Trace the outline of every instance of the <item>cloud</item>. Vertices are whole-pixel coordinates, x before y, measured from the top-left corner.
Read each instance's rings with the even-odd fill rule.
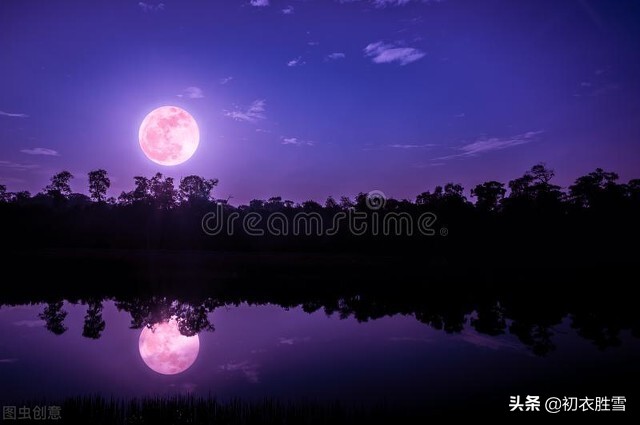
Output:
[[[267,129],[260,128],[256,128],[255,131],[259,133],[270,133],[271,131]]]
[[[289,15],[294,13],[294,7],[290,5],[281,10],[281,12],[282,14]]]
[[[373,0],[373,4],[377,7],[398,6],[404,5],[410,2],[412,0]]]
[[[301,66],[305,64],[306,62],[301,59],[303,58],[299,56],[299,57],[293,59],[287,62],[287,66],[290,67]]]
[[[220,366],[220,369],[224,371],[232,372],[241,371],[245,377],[249,382],[254,384],[259,382],[259,365],[254,363],[250,363],[246,361],[241,362],[230,362],[226,364]]]
[[[465,342],[481,348],[485,348],[493,350],[502,350],[506,349],[520,352],[524,354],[529,354],[523,346],[514,341],[510,341],[503,337],[493,337],[486,335],[480,334],[477,332],[468,330],[464,330],[456,336]]]
[[[16,326],[23,326],[31,328],[34,327],[40,327],[44,326],[45,322],[42,320],[19,320],[21,321],[16,321],[12,323]]]
[[[258,7],[262,7],[269,6],[269,0],[251,0],[250,3],[253,6]]]
[[[233,81],[233,76],[229,76],[220,79],[219,82],[221,85],[225,85],[231,81],[232,79]]]
[[[394,44],[387,44],[379,41],[374,43],[371,43],[364,48],[364,53],[366,57],[371,57],[373,62],[378,64],[385,63],[397,62],[402,66],[406,65],[419,60],[425,56],[426,54],[418,49],[410,47],[399,47],[398,43]]]
[[[314,146],[315,142],[307,140],[303,140],[296,137],[283,137],[281,143],[284,145],[305,146]]]
[[[155,12],[164,10],[165,6],[164,3],[159,3],[156,5],[149,3],[143,2],[139,2],[138,5],[144,12]]]
[[[388,145],[388,147],[399,149],[421,149],[433,147],[436,145],[430,144],[419,144],[421,145],[413,144],[391,144],[393,145]]]
[[[412,2],[416,2],[428,4],[429,3],[438,3],[444,0],[369,0],[369,3],[372,3],[375,7],[380,8],[400,6],[403,6]],[[362,0],[338,0],[339,3],[352,3],[357,2]]]
[[[454,115],[455,118],[463,118],[467,115],[464,113],[465,112]]]
[[[286,345],[292,345],[304,342],[308,342],[311,338],[307,336],[308,337],[290,337],[292,338],[279,337],[278,342],[279,340],[279,344]]]
[[[13,358],[0,358],[0,363],[13,363],[17,362],[17,359]]]
[[[437,158],[435,160],[444,160],[462,157],[478,156],[489,152],[501,150],[529,143],[535,140],[536,136],[543,133],[542,131],[530,131],[525,133],[503,138],[495,137],[488,138],[486,137],[481,137],[474,141],[461,146],[457,150],[461,151],[460,153]]]
[[[306,43],[308,44],[307,45],[314,47],[319,45],[320,43],[317,41],[310,41]]]
[[[31,170],[39,168],[39,166],[35,164],[27,164],[17,163],[9,161],[4,160],[0,160],[0,168],[21,171]]]
[[[580,82],[580,92],[573,95],[575,97],[594,97],[598,96],[607,95],[619,90],[620,86],[617,84],[613,83],[599,84],[601,83],[594,84],[596,85],[586,82]]]
[[[0,112],[0,116],[12,117],[21,118],[28,118],[29,116],[29,115],[21,113],[12,113],[1,111]]]
[[[42,148],[38,147],[39,148],[23,149],[20,151],[22,153],[30,155],[35,155],[54,156],[60,156],[60,154],[55,150],[46,148]]]
[[[203,90],[198,87],[193,86],[189,87],[188,87],[182,91],[182,93],[177,95],[177,97],[181,97],[192,99],[204,98]]]
[[[333,61],[343,59],[347,56],[343,53],[339,52],[335,52],[326,56],[325,60],[328,61]]]
[[[225,116],[232,118],[238,121],[251,122],[257,122],[258,120],[262,120],[266,118],[264,114],[266,103],[265,99],[259,99],[252,102],[248,109],[244,111],[239,110],[233,111],[226,111]]]

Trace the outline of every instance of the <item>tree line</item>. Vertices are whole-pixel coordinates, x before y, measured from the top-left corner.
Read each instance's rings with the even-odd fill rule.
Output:
[[[449,183],[421,193],[414,200],[386,198],[384,205],[385,210],[402,210],[414,205],[446,206],[454,208],[467,208],[471,206],[482,212],[498,212],[505,209],[527,207],[531,208],[558,209],[565,207],[588,209],[616,208],[629,203],[637,205],[640,200],[640,179],[632,179],[626,183],[619,183],[619,174],[598,168],[592,172],[578,178],[565,190],[552,182],[556,172],[542,163],[535,165],[522,176],[514,179],[505,184],[497,181],[488,181],[471,188],[470,193],[475,202],[470,202],[465,195],[461,184]],[[216,199],[211,193],[218,184],[218,179],[208,179],[194,174],[181,178],[176,188],[174,178],[158,173],[151,177],[135,176],[133,190],[123,192],[116,198],[107,196],[111,181],[106,170],[98,169],[88,172],[88,196],[71,191],[71,180],[75,177],[68,171],[62,171],[51,177],[50,182],[41,192],[33,196],[28,191],[8,192],[5,185],[0,184],[0,202],[22,204],[47,203],[54,205],[95,203],[112,206],[144,205],[163,210],[169,210],[180,207],[216,203],[228,204],[228,199]],[[237,208],[244,209],[276,211],[295,208],[306,210],[333,210],[355,208],[361,210],[367,210],[367,193],[361,192],[353,198],[342,196],[337,200],[330,195],[322,204],[312,199],[299,203],[276,196],[266,199],[255,199]]]
[[[88,174],[89,196],[72,192],[72,174],[66,171],[56,174],[41,192],[33,196],[26,192],[10,193],[0,186],[0,227],[6,247],[23,250],[55,248],[136,249],[175,249],[260,252],[267,251],[386,254],[428,258],[432,264],[457,265],[451,271],[465,270],[465,274],[474,275],[476,271],[502,267],[499,256],[511,267],[579,267],[610,261],[631,265],[635,254],[628,246],[635,246],[640,233],[640,178],[621,183],[616,173],[599,169],[578,178],[566,189],[554,183],[554,171],[543,164],[536,164],[521,176],[508,182],[488,181],[471,188],[469,200],[461,184],[449,183],[419,194],[413,199],[372,199],[373,193],[360,193],[354,197],[327,198],[323,203],[311,200],[298,203],[276,196],[266,199],[254,199],[244,205],[235,206],[213,195],[219,180],[192,175],[176,180],[158,173],[150,177],[136,176],[132,190],[122,192],[117,198],[108,195],[112,183],[106,170],[93,170]],[[263,233],[264,237],[257,237],[244,226],[248,219],[260,221],[259,227],[264,228],[275,215],[289,226],[289,233]],[[234,215],[236,219],[221,223],[222,235],[205,231],[205,217],[211,213],[227,218]],[[355,233],[350,219],[358,214],[369,230],[378,228],[378,232]],[[417,232],[421,217],[435,218],[428,235]],[[347,216],[330,236],[327,231],[340,215]],[[296,221],[304,215],[308,220]],[[315,232],[322,225],[324,232]]]

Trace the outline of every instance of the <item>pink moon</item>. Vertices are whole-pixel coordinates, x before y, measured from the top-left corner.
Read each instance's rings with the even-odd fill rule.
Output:
[[[174,318],[169,321],[157,324],[152,329],[145,327],[141,333],[139,339],[139,352],[145,364],[155,372],[166,375],[172,375],[184,372],[195,362],[199,352],[199,337],[196,335],[189,337],[180,334],[177,322]]]
[[[139,130],[139,142],[142,150],[148,158],[158,164],[167,166],[178,165],[188,160],[195,152],[199,144],[199,128],[194,118],[184,109],[174,106],[162,106],[150,112],[141,123]]]

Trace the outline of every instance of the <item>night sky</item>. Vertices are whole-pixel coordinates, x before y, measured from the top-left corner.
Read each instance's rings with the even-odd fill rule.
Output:
[[[597,167],[619,172],[623,181],[640,175],[640,2],[600,0],[468,0],[419,1],[405,0],[332,0],[120,1],[59,1],[5,0],[0,3],[0,182],[12,190],[40,191],[53,173],[66,169],[76,175],[71,188],[86,193],[86,172],[100,167],[109,171],[112,179],[111,197],[133,186],[133,175],[151,175],[157,171],[177,178],[191,174],[221,179],[214,195],[236,204],[275,195],[298,201],[380,190],[392,197],[413,199],[420,192],[453,180],[468,188],[487,180],[509,181],[540,161],[557,170],[557,183],[564,186]],[[193,114],[201,130],[200,146],[189,162],[166,168],[147,160],[138,143],[138,126],[149,111],[163,105],[178,105]]]

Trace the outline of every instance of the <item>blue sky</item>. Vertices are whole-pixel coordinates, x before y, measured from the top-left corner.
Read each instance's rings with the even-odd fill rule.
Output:
[[[52,174],[66,168],[77,176],[72,186],[75,191],[86,192],[86,171],[105,167],[114,181],[110,196],[132,187],[134,175],[150,175],[158,171],[177,178],[193,173],[221,179],[215,195],[236,203],[276,195],[298,201],[381,190],[391,197],[408,198],[451,180],[468,188],[487,180],[509,181],[540,160],[557,170],[558,183],[567,186],[576,177],[599,167],[619,172],[623,180],[640,176],[640,2],[572,0],[561,1],[455,0],[431,1],[232,0],[222,1],[4,1],[0,6],[0,181],[12,190],[40,191]],[[161,105],[180,105],[196,118],[202,135],[199,149],[190,160],[176,167],[162,167],[148,160],[139,148],[136,132],[146,113]]]

